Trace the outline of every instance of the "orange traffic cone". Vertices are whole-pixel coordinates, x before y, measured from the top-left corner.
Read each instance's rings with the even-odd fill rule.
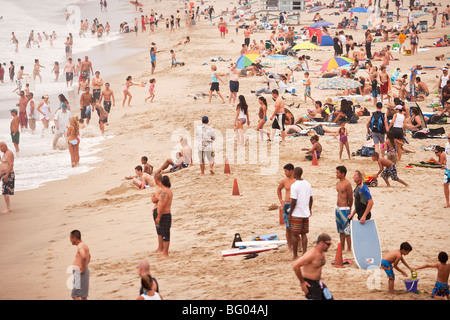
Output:
[[[226,158],[225,163],[224,174],[231,174],[229,163],[228,158]]]
[[[333,267],[344,268],[343,261],[342,252],[341,243],[338,243],[338,246],[334,262],[333,264],[335,266]]]
[[[316,166],[320,165],[318,163],[317,153],[314,149],[313,153],[312,166]]]
[[[237,179],[234,179],[233,190],[233,191],[232,195],[235,196],[240,196],[239,190],[237,182]]]

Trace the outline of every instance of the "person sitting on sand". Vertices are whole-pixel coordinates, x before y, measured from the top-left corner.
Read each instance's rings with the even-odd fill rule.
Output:
[[[154,186],[153,180],[149,174],[145,172],[143,172],[143,168],[140,165],[135,167],[135,171],[136,175],[134,176],[129,176],[124,178],[128,180],[133,180],[133,184],[140,188],[141,190],[144,189]]]
[[[176,158],[174,159],[168,158],[160,168],[155,171],[155,175],[157,173],[165,174],[163,173],[172,173],[184,168],[186,168],[192,164],[192,150],[190,146],[189,146],[185,137],[180,137],[180,143],[182,147],[181,151],[176,153]],[[170,164],[173,168],[167,169]]]
[[[442,146],[437,146],[434,151],[436,158],[436,159],[433,157],[429,159],[429,162],[432,162],[443,165],[446,165],[447,161],[445,152],[445,148],[441,147]]]
[[[312,146],[311,148],[304,148],[300,149],[303,151],[307,151],[307,154],[305,158],[308,160],[312,160],[313,158],[313,154],[315,151],[317,158],[318,159],[319,159],[322,152],[323,151],[322,146],[319,142],[319,138],[317,135],[313,135],[310,139]]]
[[[448,282],[450,271],[450,265],[447,264],[448,258],[448,254],[442,251],[438,255],[438,259],[439,263],[433,264],[426,264],[419,267],[415,269],[415,271],[426,268],[437,268],[437,278],[433,290],[431,294],[431,298],[445,299],[450,300],[450,294]]]

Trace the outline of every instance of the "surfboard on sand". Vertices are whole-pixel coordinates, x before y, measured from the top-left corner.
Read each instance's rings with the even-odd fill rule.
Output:
[[[265,241],[278,240],[278,236],[275,234],[269,234],[267,235],[263,235],[257,236],[252,238],[252,241]]]
[[[244,246],[248,247],[251,246],[255,247],[256,246],[260,247],[261,246],[283,245],[287,244],[287,241],[285,240],[276,240],[272,241],[268,240],[269,241],[246,241],[238,242],[234,243],[239,247]]]
[[[141,7],[143,7],[143,4],[139,2],[138,1],[137,5]],[[136,2],[137,1],[130,1],[131,4],[136,5]]]
[[[370,268],[379,268],[381,263],[382,256],[380,243],[376,224],[374,220],[366,220],[364,224],[362,224],[356,220],[351,220],[351,234],[352,248],[354,259],[359,268],[366,270]]]
[[[250,247],[249,247],[242,249],[237,248],[224,250],[222,251],[222,255],[223,257],[232,256],[255,253],[278,249],[278,245],[272,245],[270,246]]]

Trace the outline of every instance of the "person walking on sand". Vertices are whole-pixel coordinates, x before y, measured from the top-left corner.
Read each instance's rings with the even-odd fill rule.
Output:
[[[2,183],[2,193],[6,206],[6,208],[2,211],[3,215],[5,213],[11,212],[10,200],[10,196],[14,194],[15,183],[14,162],[14,156],[13,152],[9,150],[5,142],[0,142],[0,150],[3,154],[1,159],[0,170],[0,176]]]
[[[66,77],[66,87],[69,87],[69,83],[70,84],[70,88],[71,86],[72,88],[75,69],[76,65],[72,62],[72,58],[69,58],[64,68],[63,73],[65,73]]]
[[[275,100],[275,106],[273,114],[269,120],[273,121],[272,126],[272,132],[271,136],[273,141],[275,138],[276,129],[281,131],[282,138],[282,142],[284,142],[286,133],[285,130],[286,115],[285,111],[284,102],[277,89],[272,90],[272,96]]]
[[[371,156],[372,160],[373,161],[377,162],[379,166],[379,171],[374,175],[374,179],[377,179],[380,174],[386,183],[389,188],[390,186],[388,179],[390,177],[395,181],[396,181],[408,187],[408,184],[397,176],[397,171],[395,163],[385,158],[381,158],[377,152],[373,152]]]
[[[156,190],[153,194],[151,199],[154,205],[153,212],[153,217],[154,221],[155,221],[158,215],[158,204],[160,197],[162,189],[161,178],[162,180],[162,174],[158,172],[157,171],[154,175],[154,180],[156,188]],[[158,246],[156,250],[152,253],[158,254],[162,254],[163,250],[163,243],[160,230],[155,224],[157,234],[158,238]]]
[[[305,293],[305,297],[309,300],[335,300],[327,287],[323,282],[321,278],[322,274],[322,268],[326,263],[325,254],[331,245],[331,237],[325,233],[321,233],[317,238],[315,247],[310,249],[301,257],[296,260],[293,265],[293,269],[298,279],[299,279],[302,290]]]
[[[211,75],[211,79],[209,95],[209,99],[208,104],[212,103],[211,102],[212,96],[213,91],[216,91],[218,95],[219,95],[223,102],[224,103],[226,103],[224,98],[220,92],[219,85],[219,81],[223,83],[225,86],[225,83],[217,72],[217,66],[213,65],[211,67],[212,74]]]
[[[12,117],[13,117],[10,124],[10,130],[11,138],[15,148],[16,154],[19,152],[20,131],[19,128],[20,124],[20,120],[19,118],[17,109],[14,109],[10,110],[10,112]]]
[[[66,137],[68,143],[68,147],[70,154],[72,167],[75,167],[79,165],[80,158],[79,153],[79,147],[80,143],[79,134],[79,122],[77,117],[72,117],[70,120],[70,124],[68,130],[67,128]]]
[[[103,90],[101,95],[100,98],[100,103],[101,103],[103,99],[103,106],[104,110],[108,113],[110,113],[111,109],[111,105],[115,107],[115,101],[114,92],[110,89],[110,85],[111,84],[107,83],[105,85],[105,90]],[[108,122],[105,123],[108,124]]]
[[[171,204],[172,206],[173,194],[171,188],[170,178],[167,176],[163,176],[161,180],[161,193],[158,202],[157,216],[155,220],[155,224],[161,235],[160,236],[162,240],[163,244],[163,251],[160,257],[162,259],[169,258],[170,235],[170,231],[172,223]]]
[[[298,248],[300,237],[304,255],[307,249],[307,234],[309,231],[309,218],[312,214],[313,196],[313,192],[310,183],[302,178],[303,170],[300,166],[294,169],[294,177],[296,181],[291,185],[290,196],[290,200],[291,204],[288,219],[289,226],[292,237],[291,238],[292,243],[293,259],[297,259],[298,255]]]
[[[353,193],[352,188],[350,182],[346,178],[347,170],[345,166],[337,166],[336,169],[336,178],[340,180],[336,184],[337,197],[337,201],[335,211],[335,217],[338,234],[339,232],[341,246],[344,251],[345,246],[345,242],[347,242],[347,249],[350,253],[351,247],[350,222],[348,218],[350,214],[353,203]]]
[[[234,132],[235,130],[238,145],[245,145],[245,138],[243,130],[244,125],[246,122],[248,126],[250,126],[250,122],[249,118],[248,107],[244,96],[240,94],[239,98],[239,102],[236,108],[236,114],[234,123],[235,125]]]
[[[40,68],[46,68],[40,64],[38,59],[35,59],[35,62],[33,72],[33,78],[34,82],[36,80],[36,76],[38,76],[40,80],[40,83],[42,83],[42,78],[40,72]]]
[[[199,152],[198,150],[200,164],[201,174],[202,176],[205,175],[205,158],[207,158],[209,162],[210,168],[210,173],[214,174],[213,168],[215,159],[214,158],[215,156],[213,144],[216,137],[215,134],[214,129],[208,125],[210,119],[206,116],[202,116],[202,126],[197,127],[196,136],[198,140],[198,144]]]
[[[444,191],[444,195],[446,203],[444,207],[445,208],[450,208],[450,193],[449,189],[450,177],[450,135],[449,133],[448,138],[445,147],[446,165],[444,175],[444,181],[443,185]]]
[[[235,106],[235,103],[237,98],[237,94],[239,90],[239,77],[240,71],[237,67],[237,63],[232,63],[230,67],[230,77],[229,86],[230,90],[229,105],[233,107]]]
[[[124,88],[123,90],[124,96],[123,103],[122,107],[125,107],[125,103],[128,96],[128,106],[131,107],[130,103],[132,98],[132,96],[129,90],[130,87],[135,85],[137,85],[132,82],[132,77],[130,76],[129,75],[126,79],[126,83]]]
[[[290,199],[290,192],[292,184],[297,180],[294,177],[294,166],[289,163],[284,166],[284,170],[285,178],[281,182],[277,188],[277,195],[281,206],[283,211],[283,219],[285,224],[286,232],[286,238],[289,251],[292,250],[292,237],[289,224],[288,218],[290,211],[291,200]],[[282,195],[283,188],[285,191],[285,196],[284,201]]]
[[[264,97],[260,97],[259,96],[258,101],[260,105],[259,112],[258,111],[259,120],[257,125],[257,129],[259,133],[260,141],[263,141],[263,137],[264,133],[268,136],[268,140],[270,141],[270,135],[264,128],[263,130],[264,125],[267,121],[267,101]]]
[[[364,182],[364,176],[361,171],[357,170],[354,174],[353,179],[356,184],[354,191],[353,189],[354,201],[354,208],[351,213],[348,217],[348,220],[351,220],[356,213],[358,218],[360,223],[364,224],[367,219],[368,221],[371,217],[371,209],[373,208],[374,202],[370,193],[368,186]]]
[[[77,247],[77,252],[73,264],[74,284],[71,296],[73,300],[87,300],[88,296],[89,288],[89,280],[90,272],[88,266],[91,259],[90,251],[88,246],[82,241],[81,236],[81,232],[78,230],[73,230],[70,234],[70,240],[71,244]]]

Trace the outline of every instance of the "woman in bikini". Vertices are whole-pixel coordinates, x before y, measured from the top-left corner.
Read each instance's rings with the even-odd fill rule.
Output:
[[[79,165],[80,156],[79,155],[79,146],[80,142],[79,135],[79,125],[78,118],[73,116],[70,120],[70,125],[67,131],[67,135],[68,147],[70,153],[71,159],[71,163],[72,167],[75,167]]]
[[[339,134],[340,148],[339,158],[341,161],[342,157],[342,154],[344,146],[345,146],[346,149],[348,154],[348,158],[351,159],[350,151],[349,147],[348,136],[348,131],[345,127],[345,123],[346,122],[342,121],[340,123],[340,128],[336,133],[334,137],[337,137]]]
[[[39,77],[41,84],[42,82],[42,78],[40,74],[40,67],[45,68],[44,66],[40,65],[39,60],[37,59],[35,59],[35,62],[33,72],[33,79],[35,80],[37,75]]]
[[[263,129],[264,125],[267,121],[267,101],[264,97],[260,97],[259,96],[258,101],[260,105],[258,116],[259,114],[259,119],[258,123],[257,128],[260,134],[260,141],[263,141],[263,133],[267,134],[269,142],[270,140],[270,133]]]
[[[128,104],[129,108],[132,97],[131,93],[129,92],[129,88],[134,85],[135,85],[132,81],[132,77],[130,76],[129,75],[126,79],[126,83],[125,87],[123,91],[124,95],[123,106],[124,108],[127,97],[129,97]]]
[[[246,122],[249,127],[250,124],[248,112],[248,106],[246,102],[245,97],[242,95],[238,96],[239,102],[236,109],[235,127],[234,129],[236,133],[238,144],[242,145],[244,144],[244,140],[243,127]]]

